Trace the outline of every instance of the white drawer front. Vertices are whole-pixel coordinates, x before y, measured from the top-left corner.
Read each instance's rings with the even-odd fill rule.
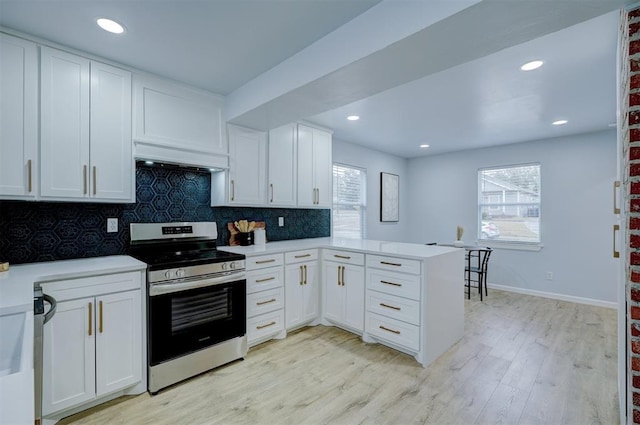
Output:
[[[367,310],[390,318],[403,321],[415,325],[420,325],[420,307],[419,302],[374,291],[367,290]]]
[[[254,341],[276,334],[284,330],[284,310],[281,309],[273,312],[251,318],[247,322],[247,339],[249,344]]]
[[[377,291],[393,295],[420,301],[420,291],[421,283],[420,276],[401,274],[403,273],[393,273],[380,270],[368,269],[367,284],[367,288]]]
[[[249,294],[275,288],[282,287],[284,282],[283,275],[283,267],[274,267],[266,269],[248,272],[246,277],[247,283],[247,293]]]
[[[58,301],[62,301],[91,296],[97,296],[110,293],[121,292],[141,288],[141,279],[142,274],[139,272],[126,272],[71,279],[49,282],[41,284],[44,292],[52,296]]]
[[[277,254],[273,254],[258,256],[246,257],[246,270],[248,271],[283,265],[283,256],[282,252]]]
[[[293,264],[306,261],[312,261],[318,259],[318,249],[310,249],[308,250],[303,250],[285,253],[285,264]]]
[[[369,312],[368,315],[368,322],[366,331],[371,335],[417,352],[420,344],[419,337],[419,327]]]
[[[252,317],[284,308],[284,287],[274,289],[247,295],[247,317]]]
[[[323,249],[323,259],[329,261],[334,261],[342,263],[357,265],[364,265],[364,254],[346,251],[335,250],[329,249]]]
[[[397,272],[407,273],[419,275],[421,272],[421,262],[417,260],[413,260],[401,258],[372,255],[368,254],[366,259],[367,267],[370,267]]]

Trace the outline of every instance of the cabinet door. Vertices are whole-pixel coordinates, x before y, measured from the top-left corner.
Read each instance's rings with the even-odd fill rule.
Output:
[[[289,329],[303,322],[303,304],[302,300],[303,284],[303,267],[300,263],[286,266],[285,273],[285,320],[286,328]]]
[[[134,166],[132,152],[131,125],[131,72],[96,62],[91,62],[90,154],[91,168],[90,178],[91,184],[91,196],[98,199],[115,200],[133,200],[133,174]]]
[[[313,134],[313,160],[314,186],[316,189],[316,206],[331,208],[332,204],[332,144],[331,134],[323,131],[314,129]]]
[[[54,317],[44,326],[43,343],[43,414],[47,415],[74,406],[95,398],[95,307],[93,297],[69,301],[59,302]]]
[[[135,290],[101,296],[96,298],[96,394],[100,396],[127,387],[140,381],[142,374],[141,366],[142,334],[141,299],[140,290]]]
[[[316,262],[303,263],[304,286],[303,287],[301,304],[303,307],[303,314],[302,321],[307,322],[316,319],[319,314],[319,296],[318,273],[318,263]]]
[[[340,284],[341,281],[342,265],[335,263],[328,263],[324,265],[324,317],[330,320],[341,323],[343,322],[344,298],[344,293],[343,288]]]
[[[41,47],[41,171],[40,180],[42,197],[84,198],[88,196],[89,188],[89,60],[50,48]]]
[[[0,195],[8,195],[13,197],[28,198],[34,197],[36,192],[34,184],[37,168],[38,116],[37,112],[38,102],[37,92],[38,88],[37,49],[35,44],[24,40],[6,35],[0,33],[0,112],[0,171]]]
[[[296,206],[297,178],[297,157],[296,124],[290,124],[285,126],[270,130],[269,134],[268,163],[269,186],[267,196],[269,205],[286,206]]]
[[[250,205],[261,205],[265,203],[266,161],[266,144],[265,133],[240,127],[229,125],[229,154],[230,196],[229,200],[231,204]]]
[[[313,129],[303,125],[297,125],[297,168],[298,172],[297,187],[297,199],[299,207],[315,207],[315,190],[313,175]]]
[[[356,266],[346,265],[344,275],[343,287],[345,294],[344,324],[359,331],[363,331],[364,327],[364,312],[365,290],[365,280],[364,267],[360,266]]]

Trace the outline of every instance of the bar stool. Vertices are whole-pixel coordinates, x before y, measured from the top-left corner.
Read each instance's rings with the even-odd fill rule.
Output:
[[[488,295],[487,286],[487,274],[488,262],[493,249],[489,247],[482,247],[474,248],[467,247],[465,273],[466,286],[468,299],[470,299],[470,294],[472,283],[476,285],[477,285],[481,302],[483,299],[483,285],[484,287],[484,295]]]

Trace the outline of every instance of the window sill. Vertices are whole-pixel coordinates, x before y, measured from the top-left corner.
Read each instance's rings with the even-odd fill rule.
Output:
[[[504,241],[500,241],[483,239],[481,240],[477,240],[477,245],[490,247],[494,249],[516,250],[523,251],[540,251],[543,247],[543,243],[523,243]]]

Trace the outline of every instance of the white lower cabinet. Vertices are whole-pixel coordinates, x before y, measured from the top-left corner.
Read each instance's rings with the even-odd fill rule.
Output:
[[[141,383],[146,362],[143,356],[143,314],[141,289],[142,273],[132,272],[47,283],[42,285],[45,293],[51,294],[58,302],[56,313],[44,327],[43,364],[43,416],[47,416],[91,402]]]
[[[285,303],[284,284],[283,253],[257,256],[251,256],[246,259],[247,281],[247,342],[250,347],[259,344],[275,337],[284,337]]]
[[[363,333],[364,327],[365,276],[364,267],[364,255],[359,253],[345,252],[330,250],[324,250],[323,257],[325,261],[323,269],[324,291],[324,318],[337,325],[359,333]]]
[[[285,254],[286,270],[285,268],[286,324],[287,330],[293,329],[309,323],[318,318],[319,312],[319,274],[317,249],[312,250],[298,251]]]

